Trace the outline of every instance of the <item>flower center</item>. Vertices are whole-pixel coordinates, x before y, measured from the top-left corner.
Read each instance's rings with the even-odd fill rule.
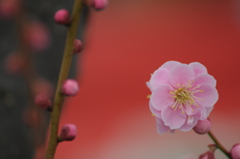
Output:
[[[183,88],[179,88],[179,89],[174,91],[175,97],[174,95],[175,99],[175,100],[179,101],[177,102],[185,103],[191,98],[190,95],[190,91]]]
[[[195,99],[200,100],[204,100],[193,95],[197,92],[203,92],[203,90],[199,90],[200,87],[199,86],[191,87],[193,86],[192,83],[194,81],[187,81],[189,82],[185,85],[179,85],[181,84],[176,85],[179,87],[175,90],[170,92],[173,96],[175,102],[173,106],[171,107],[175,110],[174,111],[178,109],[178,108],[182,110],[182,113],[185,113],[187,110],[187,114],[192,114],[194,110],[192,107],[193,106],[199,107],[195,101]]]

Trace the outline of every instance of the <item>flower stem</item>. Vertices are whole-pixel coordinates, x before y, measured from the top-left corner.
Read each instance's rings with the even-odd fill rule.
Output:
[[[208,134],[210,137],[214,142],[218,149],[222,151],[229,159],[231,159],[231,155],[230,154],[226,149],[224,146],[223,148],[223,146],[217,139],[211,131],[209,131]]]
[[[63,83],[68,77],[69,71],[71,64],[73,52],[73,48],[74,40],[76,36],[81,13],[82,9],[82,0],[75,0],[74,3],[73,9],[72,11],[71,24],[68,29],[67,37],[65,47],[64,53],[63,57],[59,76],[58,83],[54,100],[53,109],[51,114],[50,129],[50,134],[49,141],[46,154],[46,159],[53,159],[55,154],[56,148],[58,144],[58,132],[59,124],[64,98],[65,97],[61,92],[61,88]]]

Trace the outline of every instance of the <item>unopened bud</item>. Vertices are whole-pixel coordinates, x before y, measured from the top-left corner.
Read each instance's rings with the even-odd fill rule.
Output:
[[[41,78],[39,78],[33,81],[34,82],[32,86],[33,92],[35,94],[44,94],[48,97],[50,98],[53,97],[53,84],[49,81],[45,79]]]
[[[205,134],[209,132],[211,128],[211,122],[207,119],[203,120],[199,120],[196,126],[194,127],[193,128],[194,131],[199,134]]]
[[[50,44],[50,39],[49,32],[47,26],[44,24],[40,22],[32,22],[28,24],[26,28],[26,35],[27,42],[32,49],[38,51],[42,51],[46,49],[47,49]]]
[[[52,104],[51,100],[44,94],[39,94],[35,96],[35,104],[44,109],[48,109]]]
[[[215,159],[214,152],[208,151],[204,153],[199,156],[199,159]]]
[[[104,9],[104,7],[105,9],[108,3],[108,0],[91,0],[90,6],[91,5],[96,11],[100,11]]]
[[[71,124],[67,124],[63,126],[61,130],[61,132],[59,138],[59,142],[64,141],[70,141],[74,140],[77,134],[77,129],[75,125]]]
[[[67,96],[74,96],[78,93],[79,87],[77,81],[70,79],[68,79],[63,83],[62,88],[62,93],[66,95]]]
[[[232,147],[230,154],[231,152],[231,155],[232,159],[240,159],[240,143],[236,144]]]
[[[73,52],[74,54],[77,53],[81,52],[83,48],[82,42],[78,39],[75,39],[74,42]]]
[[[20,1],[18,0],[0,0],[0,17],[5,18],[3,19],[8,19],[16,17],[19,14],[20,10]]]
[[[214,153],[216,149],[216,145],[212,144],[207,147],[209,147],[209,151],[208,151],[204,153],[199,156],[199,159],[215,159],[215,157]]]
[[[57,24],[68,25],[70,21],[70,16],[69,12],[65,9],[61,9],[59,10],[55,13],[54,18],[55,22],[59,23]]]
[[[14,54],[11,54],[6,58],[5,63],[5,68],[8,73],[13,74],[17,74],[22,72],[24,68],[26,60],[25,62],[25,59],[22,57],[17,55],[17,53],[12,53]]]

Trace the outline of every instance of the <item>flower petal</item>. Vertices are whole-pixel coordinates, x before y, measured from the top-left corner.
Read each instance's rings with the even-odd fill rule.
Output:
[[[152,74],[151,80],[150,78],[149,85],[151,86],[149,86],[151,90],[154,90],[155,89],[162,84],[167,84],[168,82],[169,71],[168,70],[164,68],[161,68],[157,70]]]
[[[161,118],[161,111],[156,110],[152,105],[150,101],[149,104],[149,105],[151,113],[153,113],[157,118]]]
[[[207,84],[201,84],[199,89],[204,91],[202,92],[196,92],[194,95],[195,101],[199,106],[210,107],[211,107],[217,102],[218,98],[218,93],[216,89],[212,86]],[[198,98],[195,98],[196,97]]]
[[[193,80],[195,81],[191,84],[193,84],[193,87],[197,86],[197,85],[205,83],[206,84],[208,84],[214,87],[216,87],[216,81],[214,77],[208,74],[202,73],[204,74],[198,74]]]
[[[163,119],[157,118],[156,118],[157,132],[162,135],[163,134],[170,130],[171,129],[167,126],[165,126],[163,121],[161,120]]]
[[[213,109],[215,107],[213,106],[211,107],[205,107],[206,111],[206,117],[208,117]]]
[[[170,70],[168,71],[172,70],[175,66],[182,64],[180,62],[176,61],[169,61],[165,63],[159,68],[164,68]]]
[[[151,87],[149,82],[146,82],[147,87],[151,90]]]
[[[198,120],[193,116],[192,116],[194,119],[192,124],[191,125],[187,124],[188,119],[186,117],[186,120],[184,124],[179,128],[179,130],[184,131],[189,131],[190,130],[197,124]]]
[[[185,123],[186,119],[186,114],[181,112],[183,111],[180,109],[178,109],[174,110],[174,109],[170,107],[167,107],[165,108],[161,111],[162,120],[163,120],[165,125],[170,127],[170,129],[177,129],[179,128]]]
[[[198,62],[192,62],[194,63],[190,63],[189,65],[194,71],[196,76],[197,75],[203,73],[207,73],[207,70],[205,66]]]
[[[174,103],[174,99],[170,93],[173,89],[170,85],[166,85],[165,83],[165,85],[161,85],[157,88],[154,90],[153,91],[151,96],[150,101],[152,105],[155,109],[160,111],[167,106],[175,104]]]
[[[187,83],[187,82],[192,80],[194,76],[194,72],[192,68],[189,66],[185,64],[180,64],[182,65],[178,65],[175,67],[170,71],[169,80],[172,85],[176,87],[178,84],[183,85]]]
[[[197,119],[202,120],[206,119],[207,117],[206,111],[206,107],[203,107],[201,106],[196,109],[196,114],[194,115]]]

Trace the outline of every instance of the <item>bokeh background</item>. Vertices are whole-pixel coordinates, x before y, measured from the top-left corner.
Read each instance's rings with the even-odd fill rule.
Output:
[[[173,134],[167,133],[163,135],[157,134],[155,120],[149,110],[147,97],[150,93],[145,83],[150,79],[150,74],[168,60],[174,60],[187,63],[198,61],[208,67],[208,72],[217,79],[217,87],[220,97],[210,116],[212,123],[212,131],[227,149],[231,148],[233,144],[240,143],[239,135],[240,89],[240,4],[240,0],[109,0],[109,6],[102,12],[95,12],[91,9],[84,40],[84,50],[77,59],[77,78],[80,84],[80,91],[77,96],[66,99],[61,121],[61,125],[72,123],[78,127],[78,136],[74,141],[59,143],[55,159],[197,159],[200,154],[208,150],[207,145],[213,143],[207,135],[197,135],[193,131],[185,132],[177,131]],[[30,11],[36,11],[40,8],[46,7],[41,13],[42,20],[47,21],[47,25],[51,25],[50,29],[52,36],[52,45],[58,45],[47,53],[59,52],[59,57],[53,56],[46,61],[45,69],[56,67],[53,63],[59,65],[65,37],[66,29],[57,26],[49,15],[53,15],[57,9],[64,8],[67,2],[67,8],[71,8],[71,2],[57,1],[47,2],[29,1]],[[2,39],[0,47],[7,46],[11,39]],[[46,75],[52,76],[53,82],[58,74],[54,70]],[[217,150],[216,159],[226,159],[224,155]],[[38,150],[38,159],[44,152],[44,146]],[[37,2],[42,4],[37,8]],[[4,29],[0,32],[4,34]]]
[[[118,1],[110,0],[109,5],[103,12],[93,13],[86,35],[86,46],[80,60],[78,78],[82,89],[77,96],[67,100],[60,124],[73,123],[78,126],[78,135],[75,141],[60,144],[56,153],[56,159],[78,159],[82,158],[89,159],[181,159],[197,158],[199,154],[207,151],[207,145],[213,143],[207,135],[197,135],[193,131],[187,132],[177,131],[173,134],[158,135],[156,131],[155,120],[149,112],[147,96],[150,92],[144,83],[150,79],[150,74],[166,61],[174,60],[186,63],[197,61],[205,65],[210,73],[217,79],[217,87],[220,98],[210,116],[212,123],[212,131],[228,150],[234,144],[240,142],[239,134],[240,130],[239,122],[240,118],[239,114],[240,108],[239,104],[240,76],[240,2],[236,0],[142,0],[124,0]],[[216,150],[216,159],[222,159],[227,158],[220,152]]]

